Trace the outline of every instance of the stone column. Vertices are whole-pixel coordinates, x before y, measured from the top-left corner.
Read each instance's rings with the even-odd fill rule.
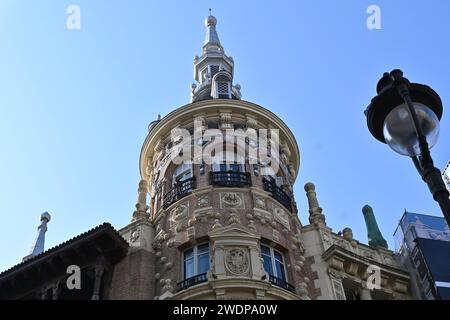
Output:
[[[252,274],[252,278],[256,280],[260,280],[263,279],[266,274],[266,273],[263,267],[262,260],[261,262],[259,247],[255,246],[248,246],[248,247],[250,254],[251,266]]]
[[[370,289],[368,289],[366,284],[364,283],[362,283],[360,287],[358,289],[361,300],[372,300],[371,292]]]
[[[102,264],[96,264],[95,267],[94,272],[95,270],[95,279],[93,293],[91,300],[99,300],[99,297],[101,282],[104,271],[104,268]]]
[[[338,300],[347,300],[343,286],[342,279],[343,281],[343,276],[333,270],[329,270],[329,274],[334,294],[335,299]]]
[[[307,183],[304,188],[305,189],[308,200],[309,210],[310,215],[309,219],[310,223],[316,225],[316,226],[321,225],[326,226],[325,217],[322,213],[322,209],[319,205],[315,190],[315,185],[312,183]]]
[[[147,218],[148,216],[147,210],[148,210],[147,200],[148,186],[148,182],[145,180],[141,180],[139,183],[138,192],[138,196],[136,205],[136,209],[133,214],[133,218],[132,221],[135,221],[140,219]]]

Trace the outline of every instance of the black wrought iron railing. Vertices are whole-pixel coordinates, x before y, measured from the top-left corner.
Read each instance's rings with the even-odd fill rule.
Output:
[[[216,172],[210,172],[210,184],[214,186],[233,187],[251,187],[251,178],[250,173],[239,172],[233,171],[218,171]]]
[[[295,287],[282,279],[276,277],[271,275],[269,275],[269,282],[277,286],[292,292],[295,292]]]
[[[163,207],[166,208],[177,201],[191,193],[196,187],[196,179],[194,176],[193,178],[187,179],[179,183],[172,188],[172,189],[165,193],[163,203]]]
[[[290,211],[292,211],[292,201],[291,197],[286,194],[282,189],[282,188],[278,187],[275,182],[264,178],[263,181],[263,186],[264,190],[270,193],[273,198],[279,202]]]
[[[207,282],[207,273],[203,273],[187,279],[186,279],[178,283],[177,284],[177,291],[179,291],[183,290],[200,283]]]

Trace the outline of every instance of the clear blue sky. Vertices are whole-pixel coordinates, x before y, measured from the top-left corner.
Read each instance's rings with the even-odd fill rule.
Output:
[[[368,242],[361,208],[367,203],[373,206],[381,230],[392,248],[394,230],[405,207],[416,212],[439,215],[439,209],[408,159],[396,154],[369,134],[363,112],[374,94],[377,81],[384,71],[402,67],[409,80],[429,84],[439,93],[444,103],[440,140],[432,151],[437,166],[442,168],[450,158],[450,90],[449,1],[374,0],[248,1],[46,0],[0,0],[0,198],[1,231],[0,236],[0,271],[15,264],[26,255],[35,236],[40,212],[49,211],[53,218],[49,225],[46,247],[51,247],[106,221],[119,228],[129,223],[136,199],[139,152],[147,133],[147,125],[153,119],[189,102],[193,56],[199,55],[205,33],[203,22],[210,6],[218,19],[218,33],[227,53],[233,56],[236,62],[235,82],[242,84],[243,98],[266,107],[280,116],[295,133],[301,152],[301,166],[295,190],[301,220],[307,224],[308,209],[303,185],[310,180],[316,184],[318,197],[329,224],[336,232],[350,225],[359,241]],[[366,9],[372,3],[381,7],[382,30],[368,30]],[[68,30],[66,9],[72,3],[81,7],[81,30]]]

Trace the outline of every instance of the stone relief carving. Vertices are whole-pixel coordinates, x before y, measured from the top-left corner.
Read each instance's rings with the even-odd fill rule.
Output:
[[[242,209],[244,208],[244,204],[243,195],[239,193],[228,192],[226,193],[221,193],[221,208],[231,208]]]
[[[218,228],[222,227],[222,225],[219,220],[220,219],[216,219],[215,218],[214,223],[212,227],[213,230]]]
[[[173,263],[172,262],[168,262],[165,264],[165,268],[168,270],[169,270],[173,267]]]
[[[168,292],[172,292],[174,288],[174,287],[171,282],[173,281],[170,279],[160,279],[165,281],[162,282],[163,286],[162,290],[164,292],[162,293]]]
[[[249,229],[255,231],[256,233],[257,229],[256,231],[256,226],[254,220],[250,219],[249,222],[248,227]]]
[[[229,225],[234,224],[241,224],[240,218],[239,217],[235,212],[231,212],[229,217],[227,221],[228,226]]]
[[[375,260],[375,257],[373,253],[367,250],[366,251],[365,250],[363,254],[366,258],[370,259]]]
[[[225,263],[227,270],[231,273],[235,275],[244,275],[248,273],[250,265],[249,260],[248,252],[241,248],[231,248],[226,251],[225,258]]]
[[[171,211],[171,221],[176,222],[187,217],[188,217],[189,210],[188,205],[184,204],[181,204],[177,206]]]
[[[194,214],[194,218],[191,225],[194,224],[199,221],[205,223],[211,218],[217,217],[217,214],[214,213],[211,208],[211,210],[206,210],[196,211]]]
[[[261,209],[266,209],[266,206],[265,199],[261,197],[256,197],[255,200],[255,207]]]
[[[169,239],[170,238],[170,234],[164,231],[160,226],[160,224],[158,224],[156,230],[157,233],[154,239],[154,245],[156,246],[160,246],[162,242],[163,242]]]
[[[324,232],[322,233],[322,237],[324,248],[324,250],[326,250],[333,245],[333,240],[331,236],[326,232]]]
[[[232,118],[231,113],[225,112],[224,112],[220,113],[221,128],[224,129],[232,129],[233,126],[231,122]]]
[[[272,212],[267,211],[259,208],[254,208],[254,216],[260,220],[262,224],[264,224],[268,221],[272,221],[273,217],[273,216]]]
[[[286,211],[279,207],[274,205],[273,208],[273,213],[275,220],[281,223],[286,229],[290,229],[289,219],[289,215],[286,212]]]
[[[301,298],[302,299],[307,300],[309,299],[308,292],[308,284],[304,282],[303,282],[298,285],[298,288],[297,293]]]
[[[197,204],[198,208],[204,208],[209,206],[209,196],[207,195],[200,195],[197,200]]]
[[[137,241],[139,239],[140,235],[140,230],[138,229],[133,229],[135,230],[131,231],[130,236],[130,242],[133,243]]]
[[[342,284],[340,280],[334,279],[332,278],[333,287],[336,299],[339,300],[346,300],[344,290],[343,292]]]

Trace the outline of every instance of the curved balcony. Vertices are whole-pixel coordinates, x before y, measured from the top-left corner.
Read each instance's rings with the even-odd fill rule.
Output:
[[[177,292],[188,288],[197,284],[207,282],[207,273],[203,273],[187,279],[186,279],[178,283],[177,284]]]
[[[217,171],[215,172],[210,172],[209,180],[211,185],[215,186],[228,187],[248,187],[252,186],[250,173],[239,172],[235,171]]]
[[[163,203],[163,208],[165,209],[171,205],[172,204],[190,194],[196,187],[196,179],[194,176],[193,178],[187,179],[179,183],[172,188],[172,189],[165,193]]]
[[[282,189],[276,185],[275,181],[264,178],[263,181],[263,186],[264,190],[270,193],[272,197],[280,203],[290,211],[292,211],[292,201],[291,197],[286,194]]]
[[[282,279],[276,277],[271,275],[269,275],[269,282],[272,283],[272,284],[287,290],[295,293],[295,287]]]

